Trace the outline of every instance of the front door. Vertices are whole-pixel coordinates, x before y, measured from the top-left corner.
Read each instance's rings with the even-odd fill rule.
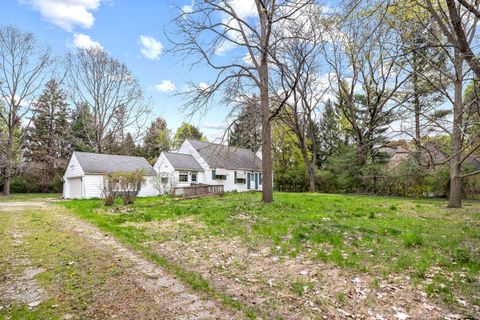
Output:
[[[258,190],[258,186],[259,178],[258,173],[255,173],[255,189]]]
[[[249,173],[247,173],[247,189],[251,189],[250,188],[251,174]]]

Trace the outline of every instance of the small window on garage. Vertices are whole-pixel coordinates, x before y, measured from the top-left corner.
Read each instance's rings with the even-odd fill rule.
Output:
[[[191,182],[197,182],[197,172],[191,172]]]
[[[182,182],[188,182],[188,173],[186,172],[179,172],[179,181]]]

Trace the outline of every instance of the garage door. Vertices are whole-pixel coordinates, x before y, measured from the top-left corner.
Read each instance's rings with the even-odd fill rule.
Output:
[[[82,198],[82,183],[81,178],[69,178],[68,181],[68,191],[69,193],[68,198]]]

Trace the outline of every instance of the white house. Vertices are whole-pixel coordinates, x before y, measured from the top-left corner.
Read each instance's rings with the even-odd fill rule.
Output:
[[[176,187],[189,186],[193,184],[220,185],[224,185],[224,191],[239,191],[262,190],[262,169],[260,157],[253,152],[247,149],[187,139],[177,151],[173,152],[162,152],[154,166],[155,170],[162,179],[167,193],[169,188]]]
[[[103,189],[104,177],[115,172],[132,172],[138,169],[143,169],[146,176],[146,181],[142,185],[140,190],[138,196],[155,196],[159,193],[154,184],[157,174],[145,158],[141,157],[89,153],[83,152],[74,152],[68,164],[64,177],[63,196],[68,199],[81,198],[101,198]]]

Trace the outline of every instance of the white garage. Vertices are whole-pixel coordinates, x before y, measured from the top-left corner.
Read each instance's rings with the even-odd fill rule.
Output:
[[[152,167],[145,158],[141,157],[88,153],[84,152],[74,152],[70,160],[64,176],[63,196],[67,199],[90,198],[101,198],[102,194],[104,178],[107,175],[117,172],[133,172],[139,169],[144,170],[146,177],[146,181],[141,187],[139,194],[140,197],[149,196],[157,196],[158,192],[153,183],[153,179],[155,179],[156,173]]]

